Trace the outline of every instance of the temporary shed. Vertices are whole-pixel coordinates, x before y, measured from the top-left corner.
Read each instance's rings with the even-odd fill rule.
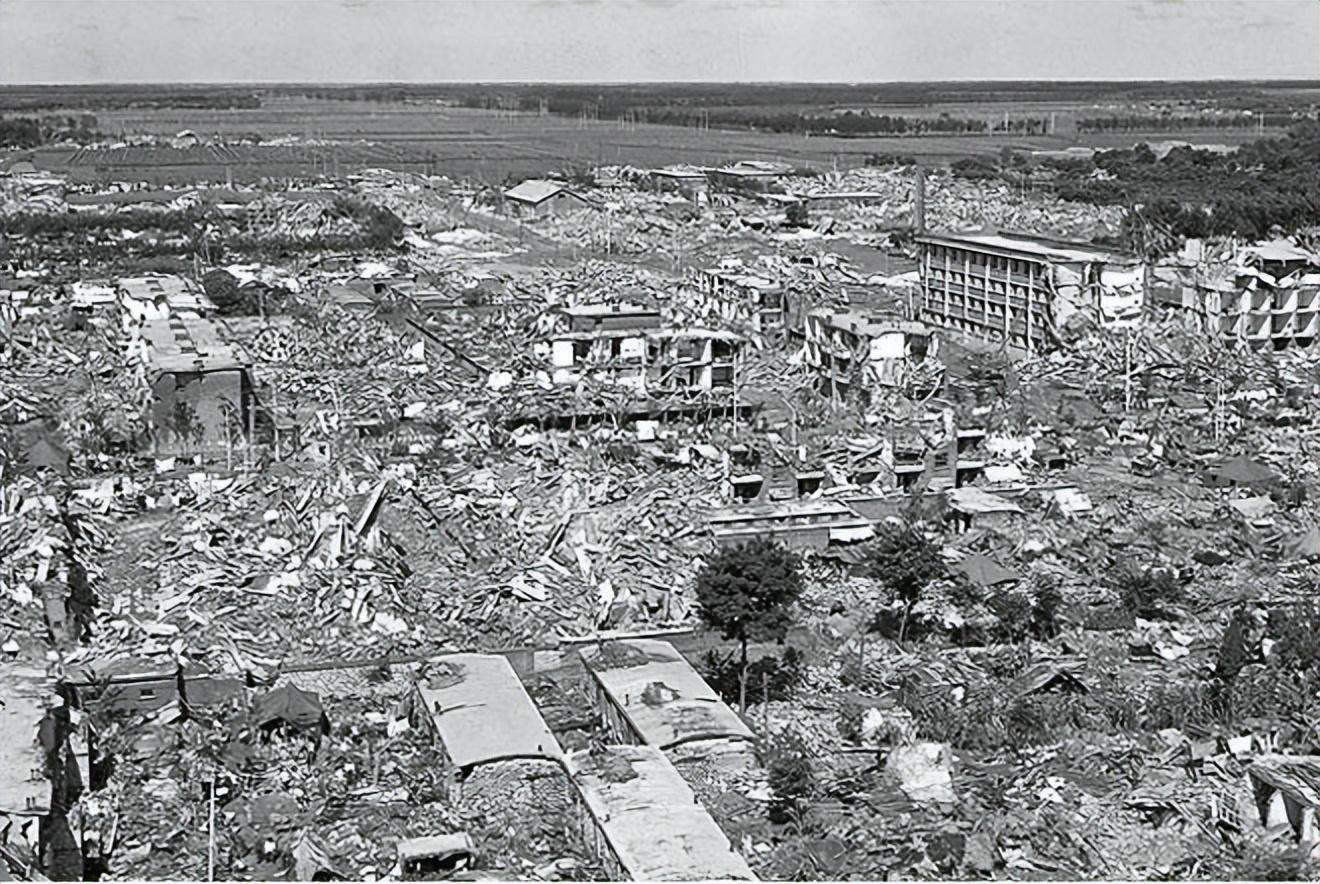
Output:
[[[597,698],[602,714],[617,737],[628,741],[666,749],[695,740],[714,739],[752,740],[753,735],[749,728],[672,645],[662,640],[635,639],[584,647],[578,650],[597,688]]]
[[[587,200],[570,189],[564,183],[538,179],[530,179],[504,191],[503,195],[506,203],[516,214],[539,217],[590,205]]]
[[[285,684],[271,690],[259,699],[254,710],[254,719],[259,728],[268,729],[286,725],[302,730],[315,728],[324,733],[329,733],[330,725],[319,695],[299,689],[291,684]]]
[[[1244,455],[1239,455],[1233,458],[1211,467],[1205,472],[1206,483],[1215,487],[1259,487],[1273,485],[1279,481],[1278,475],[1267,466]]]

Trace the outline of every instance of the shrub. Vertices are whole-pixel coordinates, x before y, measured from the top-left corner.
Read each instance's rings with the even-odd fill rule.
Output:
[[[1287,672],[1304,675],[1320,669],[1320,606],[1313,603],[1302,603],[1285,612],[1279,611],[1272,612],[1269,620],[1270,632],[1277,637],[1277,643],[1271,653],[1271,665]]]
[[[747,674],[747,690],[752,697],[759,698],[764,684],[770,700],[787,700],[792,698],[802,681],[805,671],[805,662],[801,653],[795,648],[790,646],[785,649],[781,657],[765,656],[749,663]],[[740,662],[733,653],[723,654],[711,649],[703,659],[702,673],[714,689],[728,702],[736,702],[741,699],[742,671]]]
[[[862,734],[862,724],[866,709],[863,705],[851,700],[845,700],[840,706],[836,715],[836,728],[840,737],[846,742],[853,743],[860,742]]]
[[[817,785],[808,747],[795,735],[782,732],[771,737],[764,751],[764,762],[767,772],[772,799],[769,810],[771,821],[779,823],[800,820],[817,789]]]
[[[1240,606],[1234,612],[1222,638],[1217,655],[1214,673],[1215,679],[1227,685],[1232,683],[1244,667],[1252,661],[1252,655],[1248,647],[1248,639],[1254,627],[1254,622],[1249,609]]]
[[[1115,589],[1125,610],[1135,617],[1146,619],[1172,619],[1170,607],[1182,602],[1185,597],[1184,587],[1173,572],[1164,568],[1146,569],[1124,562],[1113,568],[1109,580],[1111,587]]]

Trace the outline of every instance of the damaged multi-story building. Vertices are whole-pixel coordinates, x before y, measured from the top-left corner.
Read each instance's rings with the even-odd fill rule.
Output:
[[[854,389],[901,388],[921,379],[926,393],[939,378],[939,338],[934,329],[922,323],[884,318],[873,318],[858,311],[839,311],[822,309],[810,312],[806,319],[803,362],[816,371],[819,389],[835,398],[846,399]]]
[[[1060,330],[1077,316],[1101,322],[1127,318],[1143,309],[1147,269],[1140,258],[1086,245],[1019,233],[985,231],[973,233],[928,233],[918,236],[921,301],[918,311],[919,319],[980,338],[1004,343],[1030,351],[1048,350],[1061,342]]]
[[[1192,325],[1232,343],[1239,343],[1256,350],[1281,350],[1312,347],[1320,336],[1320,256],[1285,240],[1246,246],[1213,247],[1200,240],[1189,240],[1179,254],[1161,261],[1152,271],[1151,299],[1162,307],[1181,311]]]
[[[785,321],[784,287],[778,280],[751,271],[739,261],[728,260],[715,267],[695,271],[693,281],[699,294],[705,301],[706,313],[718,316],[721,321],[730,325],[741,325],[758,335],[776,335],[782,331]]]
[[[539,347],[549,357],[552,381],[557,384],[574,384],[587,380],[628,387],[640,395],[674,392],[709,391],[735,388],[743,338],[730,331],[688,328],[665,328],[660,311],[639,304],[613,304],[571,306],[557,316],[548,340]]]

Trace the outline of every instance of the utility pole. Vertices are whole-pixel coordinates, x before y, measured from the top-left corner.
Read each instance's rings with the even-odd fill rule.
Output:
[[[1125,333],[1125,414],[1130,413],[1132,405],[1132,343],[1131,330],[1129,326]]]
[[[212,773],[210,784],[208,823],[208,855],[207,878],[208,882],[214,881],[215,861],[215,817],[216,795],[216,783],[214,773]]]

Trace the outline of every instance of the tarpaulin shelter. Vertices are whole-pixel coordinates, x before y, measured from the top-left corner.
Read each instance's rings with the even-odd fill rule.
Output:
[[[1219,487],[1233,486],[1246,487],[1254,487],[1277,484],[1280,477],[1267,466],[1244,455],[1239,455],[1231,459],[1209,468],[1205,475],[1207,484]]]
[[[48,469],[59,475],[69,475],[70,454],[63,446],[49,436],[43,434],[29,441],[22,449],[22,471],[26,473],[35,473],[42,469]]]
[[[1312,527],[1310,530],[1286,539],[1282,542],[1282,550],[1286,559],[1292,560],[1320,558],[1320,528]]]
[[[316,728],[323,733],[329,733],[329,721],[318,694],[302,690],[290,684],[284,684],[270,691],[258,700],[254,714],[255,724],[264,730],[286,725],[302,730]]]
[[[974,553],[949,567],[952,572],[962,574],[974,585],[985,588],[1018,581],[1022,575],[1002,566],[988,557]]]

